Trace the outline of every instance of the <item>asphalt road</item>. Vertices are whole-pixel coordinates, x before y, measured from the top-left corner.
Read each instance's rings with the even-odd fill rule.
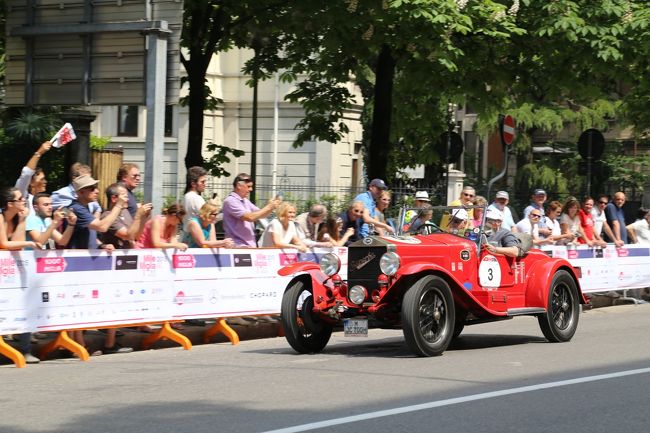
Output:
[[[649,430],[646,412],[650,377],[650,304],[593,309],[581,315],[578,331],[571,343],[547,344],[534,318],[519,318],[509,321],[469,327],[443,356],[436,358],[419,358],[412,356],[402,339],[401,331],[371,329],[368,339],[351,339],[335,333],[325,352],[315,355],[296,355],[282,338],[245,341],[234,347],[226,343],[196,346],[190,352],[175,348],[98,357],[84,363],[74,359],[57,359],[19,370],[11,365],[0,366],[1,411],[0,433],[83,432],[205,433],[282,431],[355,432],[618,432],[644,432]]]

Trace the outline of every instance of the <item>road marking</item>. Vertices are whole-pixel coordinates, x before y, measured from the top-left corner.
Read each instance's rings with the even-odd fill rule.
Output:
[[[644,368],[600,375],[590,376],[566,380],[539,384],[496,391],[442,400],[378,411],[368,413],[305,424],[274,430],[263,432],[264,433],[290,433],[301,432],[361,421],[430,409],[457,404],[516,394],[572,385],[628,376],[650,373],[650,368]]]

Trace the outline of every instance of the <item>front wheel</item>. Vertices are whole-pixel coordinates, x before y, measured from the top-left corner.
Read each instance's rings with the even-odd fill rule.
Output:
[[[448,284],[440,277],[429,275],[420,279],[405,293],[402,305],[402,312],[403,332],[409,348],[416,354],[420,356],[439,356],[444,352],[450,343],[454,332],[455,312],[453,297]]]
[[[331,336],[332,330],[332,326],[326,323],[313,313],[313,308],[314,304],[313,299],[312,289],[300,280],[296,280],[288,287],[283,296],[281,308],[281,319],[285,334],[286,339],[293,349],[300,353],[313,353],[320,352],[327,344]]]
[[[570,340],[575,333],[578,325],[580,305],[578,299],[578,291],[575,281],[567,271],[561,270],[554,275],[549,291],[547,310],[545,314],[538,316],[539,325],[545,337],[551,342],[565,342]]]

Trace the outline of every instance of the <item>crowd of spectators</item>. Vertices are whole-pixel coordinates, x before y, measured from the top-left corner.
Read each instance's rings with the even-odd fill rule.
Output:
[[[48,195],[46,176],[37,163],[52,147],[48,140],[30,157],[13,187],[4,188],[0,193],[0,249],[100,249],[110,253],[116,249],[161,248],[184,250],[199,247],[217,248],[248,247],[292,248],[305,253],[309,248],[344,246],[372,234],[385,235],[395,233],[395,228],[385,216],[393,198],[383,179],[371,179],[366,191],[356,196],[341,214],[332,215],[324,204],[315,204],[307,211],[297,216],[297,206],[277,195],[260,208],[249,200],[254,185],[254,179],[246,173],[235,175],[233,189],[222,202],[215,196],[205,200],[207,172],[202,166],[188,168],[184,200],[156,211],[150,203],[138,203],[134,191],[139,185],[141,176],[138,164],[126,163],[119,168],[113,185],[101,186],[108,206],[104,211],[99,203],[100,186],[88,165],[76,162],[69,168],[70,183]],[[457,227],[472,228],[480,226],[484,219],[498,239],[505,239],[501,252],[510,255],[511,234],[519,232],[530,234],[535,245],[575,245],[604,246],[608,241],[619,247],[629,242],[650,245],[650,211],[640,208],[636,221],[626,226],[623,208],[627,196],[622,192],[616,192],[610,201],[607,195],[547,202],[547,194],[542,188],[534,190],[520,220],[515,222],[507,191],[498,191],[489,205],[487,199],[476,195],[475,187],[465,186],[451,205],[461,208],[444,225],[452,231]],[[416,232],[432,218],[431,201],[427,191],[417,191],[414,198],[414,208],[404,216],[405,231]],[[116,343],[116,329],[108,329],[102,353],[124,353],[133,350]],[[16,336],[28,362],[39,362],[30,353],[31,334]],[[269,222],[260,236],[256,226],[274,213],[276,217]],[[74,331],[71,336],[80,344],[84,344],[83,331]],[[473,206],[488,207],[484,217],[482,208],[465,208]],[[221,240],[216,237],[222,230],[225,235]]]

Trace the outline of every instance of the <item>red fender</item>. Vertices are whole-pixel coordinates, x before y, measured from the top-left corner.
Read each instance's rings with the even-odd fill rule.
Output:
[[[315,270],[320,271],[320,267],[319,264],[312,262],[297,262],[290,265],[284,267],[278,270],[278,274],[281,276],[287,276],[301,272],[310,272]]]
[[[579,298],[581,304],[585,304],[588,302],[581,290],[578,276],[572,265],[567,260],[561,259],[556,259],[536,263],[527,275],[526,300],[527,307],[536,307],[547,308],[549,285],[555,273],[560,269],[568,271],[575,280]]]

